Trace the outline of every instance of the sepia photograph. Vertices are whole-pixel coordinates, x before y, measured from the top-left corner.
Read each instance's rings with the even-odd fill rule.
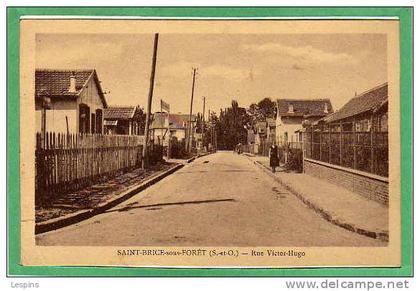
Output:
[[[400,215],[399,24],[397,20],[257,20],[241,21],[219,20],[119,20],[23,19],[21,23],[21,70],[21,211],[22,261],[24,265],[220,266],[260,267],[327,266],[400,266]]]

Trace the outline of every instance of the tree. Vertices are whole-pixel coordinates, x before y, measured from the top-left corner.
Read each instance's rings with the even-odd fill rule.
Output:
[[[269,98],[264,98],[257,103],[253,103],[249,106],[248,113],[250,116],[252,121],[252,125],[259,121],[265,121],[267,117],[268,118],[275,118],[276,112],[276,103],[274,102]]]
[[[146,116],[146,115],[143,108],[138,105],[136,107],[135,113],[133,117],[133,119],[137,121],[138,123],[139,129],[139,133],[142,135],[144,135]]]
[[[204,145],[208,145],[213,142],[213,146],[215,146],[214,142],[215,142],[213,134],[213,128],[216,127],[216,130],[219,122],[216,112],[211,111],[210,113],[209,120],[204,123],[205,126],[204,131]]]
[[[275,116],[276,104],[277,103],[273,102],[270,98],[265,98],[260,101],[259,101],[257,105],[261,114],[266,118],[272,118]]]
[[[256,103],[252,103],[247,110],[252,122],[252,124],[255,124],[256,122],[264,120],[264,118],[257,104]]]
[[[245,144],[247,141],[247,134],[246,127],[251,122],[250,116],[245,108],[239,107],[237,100],[232,100],[231,107],[225,109],[220,111],[219,121],[216,126],[216,130],[218,138],[218,144],[219,148],[224,149],[232,150],[239,143]]]

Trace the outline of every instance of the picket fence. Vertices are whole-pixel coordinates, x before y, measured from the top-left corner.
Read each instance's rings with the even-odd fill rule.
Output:
[[[44,136],[40,133],[36,133],[35,166],[35,177],[36,183],[35,187],[36,201],[38,204],[47,202],[51,199],[53,195],[67,193],[91,184],[101,178],[114,176],[117,174],[141,165],[142,153],[143,136],[115,135],[83,134],[66,134],[51,132],[47,132]]]

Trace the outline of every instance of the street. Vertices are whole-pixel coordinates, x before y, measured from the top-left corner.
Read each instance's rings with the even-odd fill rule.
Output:
[[[37,244],[44,245],[102,246],[240,246],[383,246],[384,242],[366,237],[335,226],[322,218],[255,165],[245,156],[235,154],[231,152],[219,152],[214,154],[200,158],[130,199],[110,210],[80,223],[36,236]]]

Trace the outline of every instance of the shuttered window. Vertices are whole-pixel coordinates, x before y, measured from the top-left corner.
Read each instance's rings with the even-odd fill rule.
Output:
[[[79,105],[79,132],[82,133],[89,133],[90,131],[90,107],[83,103]]]
[[[101,134],[103,133],[103,122],[102,113],[102,109],[97,109],[96,112],[96,133]]]

